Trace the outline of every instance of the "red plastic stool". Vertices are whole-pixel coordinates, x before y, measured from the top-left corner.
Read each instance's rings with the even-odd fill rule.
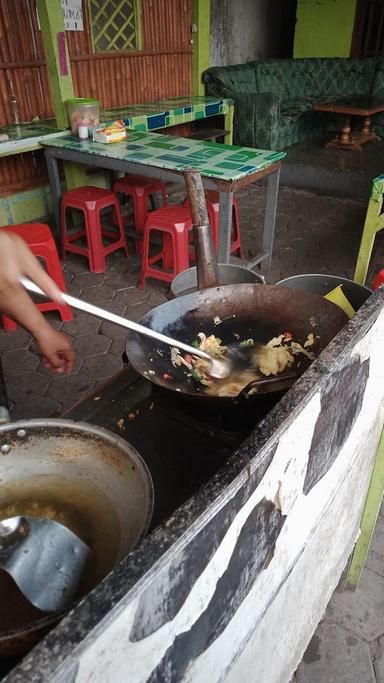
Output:
[[[208,215],[212,230],[212,235],[215,249],[218,251],[219,241],[219,193],[213,190],[209,190],[205,192]],[[237,253],[238,256],[242,257],[242,250],[237,198],[235,195],[233,198],[232,223],[232,229],[230,251],[231,255]],[[184,201],[183,206],[188,207],[189,205],[189,201],[187,197]]]
[[[139,287],[144,289],[146,277],[149,277],[169,282],[179,273],[189,268],[189,232],[192,228],[192,218],[189,209],[173,205],[157,209],[149,213],[144,229],[143,252]],[[159,251],[154,255],[150,256],[150,239],[153,232],[161,233],[162,237],[162,245]],[[162,269],[152,268],[153,264],[162,262]],[[172,268],[172,272],[165,272],[168,265]]]
[[[3,230],[15,233],[21,237],[27,244],[32,253],[36,256],[44,260],[47,272],[61,290],[67,292],[58,255],[54,239],[48,225],[44,224],[18,224],[20,225],[8,226]],[[73,318],[72,310],[68,305],[50,301],[37,304],[39,310],[43,312],[57,309],[63,322],[71,321]],[[4,330],[13,330],[17,328],[17,324],[12,320],[5,316],[2,317]]]
[[[372,286],[372,290],[374,291],[380,287],[384,282],[384,269],[380,270],[374,281],[373,285]]]
[[[101,273],[105,271],[105,257],[120,248],[124,249],[128,258],[128,251],[118,199],[112,191],[90,186],[85,186],[80,188],[64,192],[61,208],[62,247],[64,260],[67,251],[79,254],[87,257],[89,261],[89,268],[91,272]],[[84,215],[84,226],[79,229],[75,229],[72,233],[68,233],[67,220],[67,209],[76,209],[82,211]],[[114,231],[103,227],[101,223],[101,210],[112,207],[118,230]],[[87,246],[81,246],[73,243],[81,237],[86,237]],[[103,244],[103,236],[114,241],[107,245]]]
[[[132,197],[134,217],[134,223],[135,231],[141,235],[144,231],[145,223],[149,213],[148,208],[148,199],[156,194],[162,194],[163,206],[167,206],[167,196],[164,183],[156,180],[138,175],[130,174],[114,182],[113,190],[116,194],[119,193]],[[143,246],[141,240],[136,242],[136,249],[138,253],[142,253]]]

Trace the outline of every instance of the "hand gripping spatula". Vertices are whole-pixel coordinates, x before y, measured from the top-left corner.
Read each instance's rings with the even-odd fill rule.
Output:
[[[58,612],[65,608],[75,597],[83,574],[90,550],[88,546],[65,526],[51,519],[28,516],[7,518],[0,522],[0,567],[10,575],[26,598],[39,609],[46,612]]]

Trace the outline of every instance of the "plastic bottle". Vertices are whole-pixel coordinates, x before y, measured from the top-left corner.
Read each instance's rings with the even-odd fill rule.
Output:
[[[86,125],[82,125],[82,124],[78,126],[78,135],[79,139],[84,140],[88,139],[88,126]]]

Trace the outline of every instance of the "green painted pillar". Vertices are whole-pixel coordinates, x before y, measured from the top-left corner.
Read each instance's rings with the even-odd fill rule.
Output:
[[[210,66],[210,0],[192,0],[192,21],[193,29],[192,33],[193,43],[192,70],[192,95],[204,95],[204,85],[201,80],[202,73]]]
[[[57,127],[66,127],[68,123],[65,101],[74,96],[70,62],[66,42],[66,38],[61,0],[36,0],[48,70],[48,75]],[[87,177],[83,167],[73,163],[65,163],[64,168],[65,176],[68,189],[87,184]],[[64,38],[62,45],[65,50],[61,60],[65,60],[67,74],[61,74],[59,42],[60,36]]]
[[[377,452],[365,505],[360,525],[360,533],[350,560],[347,575],[344,581],[344,588],[355,589],[359,582],[362,574],[369,550],[383,498],[384,492],[384,430],[383,430]]]

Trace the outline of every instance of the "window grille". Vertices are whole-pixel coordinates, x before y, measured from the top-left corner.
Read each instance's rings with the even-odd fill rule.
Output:
[[[94,52],[118,51],[135,50],[141,48],[140,13],[140,0],[89,0],[89,11],[93,51]]]

